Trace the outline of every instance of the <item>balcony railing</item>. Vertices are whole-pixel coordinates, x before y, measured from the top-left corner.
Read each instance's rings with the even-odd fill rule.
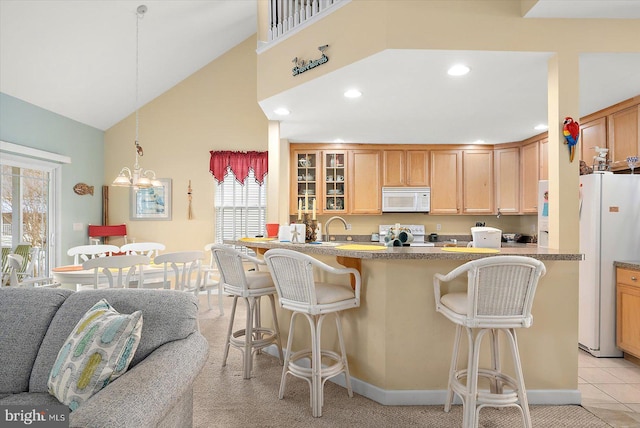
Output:
[[[298,28],[323,14],[323,13],[336,6],[347,2],[350,0],[270,0],[269,5],[269,19],[268,42],[274,41],[282,37],[294,29]]]

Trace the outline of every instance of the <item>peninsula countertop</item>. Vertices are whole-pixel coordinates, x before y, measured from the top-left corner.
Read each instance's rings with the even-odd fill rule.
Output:
[[[579,253],[545,248],[540,248],[533,244],[510,245],[502,247],[497,253],[452,252],[442,247],[385,247],[381,244],[371,243],[342,242],[320,243],[308,243],[302,244],[276,241],[265,238],[242,238],[238,240],[225,241],[225,243],[266,250],[274,248],[284,248],[291,249],[307,254],[333,256],[362,259],[397,260],[457,260],[464,261],[473,260],[489,256],[506,255],[528,256],[543,261],[578,261],[583,260],[583,255]],[[351,249],[354,245],[361,246],[362,249]],[[373,246],[379,246],[383,249],[368,249]],[[463,247],[455,247],[462,251]]]

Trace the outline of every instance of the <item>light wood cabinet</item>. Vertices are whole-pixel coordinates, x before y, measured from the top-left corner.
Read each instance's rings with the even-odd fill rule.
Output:
[[[430,153],[431,165],[430,172],[431,194],[431,214],[459,214],[461,211],[462,179],[462,150],[432,150]]]
[[[312,150],[307,151],[303,150],[293,150],[291,156],[291,176],[290,209],[291,214],[297,213],[300,201],[304,204],[306,194],[309,202],[314,198],[322,198],[321,173],[321,159],[320,152]],[[319,203],[315,206],[320,207]]]
[[[482,150],[463,150],[462,155],[462,172],[463,182],[462,186],[463,214],[483,214],[485,215],[494,213],[494,183],[493,150],[488,149]]]
[[[539,140],[523,145],[520,149],[521,183],[521,213],[537,213],[538,193],[539,171]]]
[[[352,178],[348,168],[348,151],[322,151],[322,158],[323,162],[322,171],[323,191],[322,208],[323,213],[330,213],[343,214],[347,212],[347,202],[349,195],[348,190],[348,184]]]
[[[382,185],[399,187],[408,186],[429,186],[429,152],[425,150],[384,150],[382,154],[382,167],[383,171],[382,176]]]
[[[382,211],[382,204],[381,185],[382,181],[381,166],[381,154],[379,150],[350,150],[348,167],[349,191],[347,200],[349,207],[348,214],[380,214]]]
[[[607,125],[606,116],[581,124],[580,137],[580,149],[581,147],[580,160],[584,161],[589,166],[593,166],[593,158],[598,154],[593,147],[608,148],[607,137]]]
[[[548,138],[545,138],[539,141],[539,180],[548,180]]]
[[[639,137],[640,123],[640,104],[612,114],[608,116],[608,130],[609,158],[612,162],[612,170],[619,170],[628,169],[626,158],[630,156],[638,156],[640,149]]]
[[[498,149],[494,151],[496,186],[495,194],[496,204],[496,212],[503,214],[519,214],[520,210],[520,147],[510,147],[512,148]]]
[[[634,356],[640,359],[640,271],[620,268],[617,268],[616,276],[617,280],[616,293],[616,345],[625,352]]]

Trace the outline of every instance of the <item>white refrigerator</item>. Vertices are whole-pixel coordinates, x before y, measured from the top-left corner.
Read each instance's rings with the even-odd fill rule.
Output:
[[[640,255],[640,175],[615,175],[609,172],[580,176],[580,252],[584,254],[584,260],[579,263],[579,346],[597,357],[620,357],[622,353],[616,346],[616,283],[614,261],[637,260]]]

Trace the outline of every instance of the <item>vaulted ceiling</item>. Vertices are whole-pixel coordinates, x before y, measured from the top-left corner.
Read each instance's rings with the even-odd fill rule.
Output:
[[[0,91],[104,131],[135,111],[135,49],[136,7],[145,3],[149,10],[140,23],[140,106],[150,101],[256,32],[256,0],[110,1],[62,1],[0,0]],[[266,116],[277,121],[271,110],[285,103],[293,114],[282,124],[282,137],[295,141],[332,141],[338,137],[346,141],[390,143],[466,143],[481,139],[489,143],[518,140],[534,134],[533,125],[546,122],[546,72],[548,53],[391,50],[383,52],[262,102]],[[640,93],[640,53],[623,54],[590,54],[581,56],[581,114],[587,114]],[[640,18],[640,1],[592,0],[539,0],[526,16],[536,18],[563,17]],[[474,71],[465,79],[454,81],[440,71],[454,61],[465,59]],[[360,99],[344,101],[341,93],[356,82],[364,93]],[[463,124],[452,133],[451,123]],[[326,91],[327,87],[337,88],[334,94]]]

